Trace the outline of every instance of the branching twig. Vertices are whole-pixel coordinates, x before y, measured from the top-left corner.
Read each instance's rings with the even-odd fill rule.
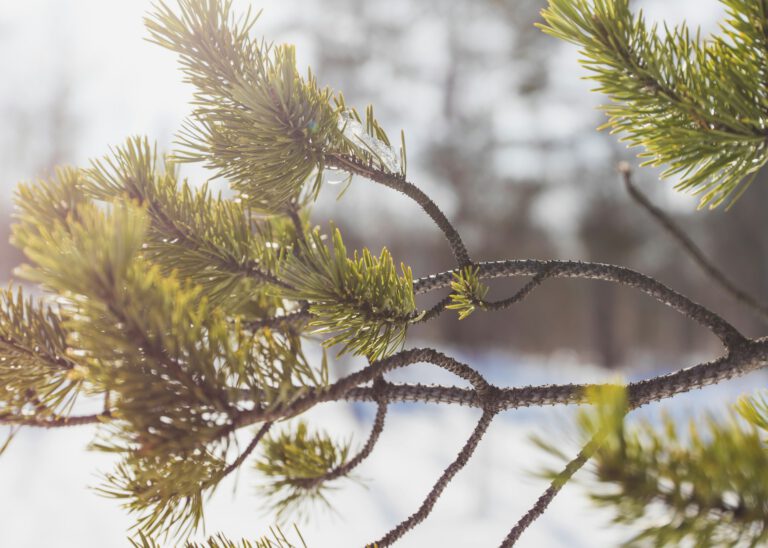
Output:
[[[483,414],[472,434],[457,457],[446,469],[434,485],[417,511],[386,534],[383,538],[369,546],[382,547],[389,546],[425,519],[430,513],[443,491],[453,478],[468,462],[493,419],[498,412],[494,397],[495,390],[480,373],[465,364],[449,363],[444,360],[435,359],[438,365],[471,382],[475,390],[483,401],[484,407]]]
[[[651,296],[685,316],[707,328],[721,340],[726,347],[736,345],[745,340],[744,336],[733,326],[722,317],[648,276],[627,268],[614,265],[576,261],[508,260],[494,262],[476,263],[480,279],[490,279],[503,277],[536,276],[545,273],[552,278],[575,278],[601,280],[635,288]],[[449,287],[457,270],[453,270],[414,280],[414,289],[418,294],[425,293],[438,289]]]
[[[718,284],[736,300],[750,308],[764,320],[768,320],[768,305],[760,302],[751,295],[741,289],[735,284],[707,258],[704,253],[681,228],[664,212],[648,200],[633,183],[631,171],[628,166],[621,164],[620,169],[627,190],[632,199],[650,214],[666,231],[673,239],[677,241],[700,268],[714,281]]]

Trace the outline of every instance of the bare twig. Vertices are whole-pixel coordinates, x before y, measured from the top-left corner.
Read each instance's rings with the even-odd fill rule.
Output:
[[[311,488],[324,482],[333,480],[347,475],[364,461],[372,452],[379,439],[384,427],[388,406],[387,401],[380,396],[374,396],[379,400],[376,414],[370,434],[366,443],[356,456],[344,464],[339,466],[320,477],[316,478],[309,478],[306,482],[302,484],[304,488]],[[373,391],[380,394],[380,390],[384,382],[380,376],[374,383]]]
[[[382,548],[392,544],[421,522],[428,516],[444,490],[457,473],[466,465],[491,423],[497,412],[495,409],[486,409],[481,417],[472,434],[465,444],[457,457],[446,469],[434,485],[418,510],[388,533],[378,541],[367,546],[371,547]]]
[[[223,471],[221,475],[217,477],[213,483],[216,484],[235,470],[239,468],[252,452],[254,451],[258,444],[268,432],[271,427],[274,423],[271,421],[269,422],[265,422],[243,452]]]
[[[249,329],[256,330],[267,327],[272,329],[291,327],[303,324],[307,322],[313,317],[309,310],[309,306],[306,305],[293,312],[286,314],[264,318],[252,321],[245,324]]]
[[[481,374],[469,366],[449,359],[435,359],[434,363],[471,382],[475,390],[483,400],[484,406],[483,414],[470,437],[455,460],[449,465],[434,485],[417,511],[388,532],[383,538],[369,546],[382,547],[389,546],[425,519],[430,513],[442,493],[453,478],[468,462],[498,411],[494,397],[495,390],[485,379]]]
[[[483,301],[481,304],[484,309],[490,311],[499,311],[510,307],[526,298],[529,294],[543,283],[551,275],[545,270],[538,273],[527,283],[511,297],[497,301]]]
[[[497,301],[481,301],[477,303],[483,310],[490,311],[499,311],[510,307],[526,298],[529,294],[546,280],[549,276],[544,272],[538,274],[515,293],[511,297]],[[451,297],[447,296],[425,312],[424,314],[420,315],[414,323],[425,323],[437,317],[444,312],[452,301]]]
[[[549,505],[562,488],[581,467],[590,459],[603,443],[605,435],[599,432],[586,444],[575,458],[567,464],[563,470],[554,478],[549,486],[529,510],[516,524],[501,544],[500,548],[509,548],[515,545],[522,533],[538,518],[543,514]]]
[[[417,324],[422,323],[426,323],[436,318],[442,314],[446,309],[446,308],[452,301],[451,296],[447,296],[444,298],[422,314],[417,313],[417,319],[412,323]]]
[[[398,175],[381,170],[367,164],[352,156],[337,154],[327,154],[325,162],[328,167],[340,169],[363,177],[404,194],[420,205],[423,209],[444,233],[450,245],[458,264],[462,268],[472,264],[470,257],[459,233],[432,199],[419,188]]]
[[[734,283],[718,268],[714,264],[683,230],[680,226],[675,223],[667,214],[653,204],[633,183],[631,169],[622,163],[620,170],[627,190],[632,199],[650,214],[671,237],[678,242],[681,246],[702,270],[736,300],[749,308],[764,320],[768,320],[768,305],[759,301],[751,295],[741,289]]]

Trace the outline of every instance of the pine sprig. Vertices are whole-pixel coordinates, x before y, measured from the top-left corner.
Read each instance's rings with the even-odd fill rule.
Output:
[[[454,279],[451,283],[452,294],[449,295],[451,303],[446,306],[447,309],[456,310],[461,321],[470,315],[478,308],[484,308],[484,299],[488,291],[488,287],[482,283],[478,275],[478,269],[475,267],[467,267],[454,274]]]
[[[322,182],[323,156],[330,142],[340,140],[337,109],[331,104],[332,94],[329,89],[320,89],[313,75],[302,78],[297,70],[294,47],[285,45],[275,47],[250,39],[249,32],[257,19],[249,13],[238,20],[231,11],[231,0],[180,0],[180,14],[175,13],[162,2],[157,4],[155,13],[145,19],[152,41],[179,54],[187,80],[195,86],[195,109],[179,140],[184,149],[177,157],[183,161],[201,161],[229,179],[244,201],[255,208],[268,211],[280,211],[299,198],[308,180],[310,197],[316,196]]]
[[[17,235],[32,262],[24,271],[27,276],[58,292],[64,307],[70,311],[64,326],[70,330],[68,341],[77,347],[86,365],[85,377],[112,395],[113,421],[95,448],[121,454],[124,461],[107,477],[101,492],[125,500],[128,508],[138,514],[137,527],[148,535],[160,530],[184,536],[201,524],[204,491],[213,489],[228,469],[224,459],[234,423],[241,412],[254,405],[266,410],[289,405],[309,387],[316,388],[327,384],[327,371],[314,369],[305,359],[299,338],[262,329],[256,334],[242,327],[241,319],[209,304],[200,287],[167,275],[141,256],[150,222],[146,209],[130,203],[105,209],[90,203],[79,207],[77,220],[68,215],[66,222],[55,222],[52,227],[18,227]],[[239,401],[251,402],[241,409]]]
[[[273,281],[273,274],[285,254],[289,253],[295,239],[294,228],[287,218],[275,216],[253,220],[245,204],[214,196],[207,185],[194,189],[185,181],[180,181],[173,165],[159,166],[156,149],[144,138],[132,138],[103,159],[92,162],[92,167],[84,172],[84,188],[93,199],[113,201],[124,195],[146,207],[150,223],[142,254],[161,267],[165,275],[175,271],[181,277],[201,286],[209,300],[215,304],[227,304],[243,311],[251,308],[264,315],[271,315],[284,303],[267,297],[262,286]]]
[[[768,434],[768,394],[764,394],[760,396],[755,395],[750,397],[742,397],[736,405],[737,412],[748,422],[764,432],[764,434]]]
[[[303,78],[297,69],[294,46],[273,45],[253,40],[249,34],[258,17],[249,12],[242,18],[234,17],[231,0],[181,0],[178,14],[161,2],[145,21],[152,41],[178,54],[187,81],[195,85],[194,110],[178,140],[183,149],[175,155],[179,161],[202,162],[230,181],[244,202],[256,210],[279,213],[294,202],[305,203],[316,198],[321,187],[327,154],[349,154],[389,172],[404,175],[406,165],[404,143],[398,156],[391,147],[388,137],[375,118],[371,106],[366,111],[365,127],[355,109],[347,109],[342,94],[334,95],[328,87],[320,88],[311,71]]]
[[[21,288],[0,290],[0,416],[33,416],[37,418],[60,417],[70,410],[82,386],[82,367],[72,355],[67,341],[68,337],[64,324],[65,318],[56,310],[24,296]]]
[[[723,35],[704,42],[684,25],[660,28],[647,24],[642,13],[632,14],[628,0],[551,0],[543,12],[545,32],[582,47],[583,63],[598,84],[597,90],[609,96],[611,102],[604,108],[610,119],[606,125],[634,146],[643,146],[647,165],[667,166],[664,176],[681,176],[677,188],[702,195],[701,204],[715,207],[739,196],[768,158],[768,101],[763,84],[768,66],[765,31],[766,1],[726,0],[730,16],[723,26]]]
[[[327,434],[320,432],[310,432],[305,422],[300,421],[293,430],[285,430],[277,435],[269,436],[264,440],[262,455],[255,465],[256,469],[267,477],[268,482],[260,488],[272,507],[276,510],[278,518],[284,518],[290,513],[301,513],[308,503],[317,502],[330,506],[326,496],[328,485],[323,479],[328,473],[346,463],[349,455],[349,446],[332,440]]]
[[[288,260],[282,277],[293,288],[280,293],[292,299],[307,301],[314,317],[310,324],[316,332],[333,335],[323,343],[328,347],[343,344],[339,354],[350,352],[375,360],[388,356],[403,344],[409,324],[413,321],[416,309],[411,269],[402,264],[400,277],[390,254],[385,248],[379,257],[374,256],[365,248],[360,256],[356,251],[353,258],[349,258],[339,230],[334,229],[332,246],[326,244],[318,229],[313,232],[301,254]]]
[[[742,400],[739,410],[748,422],[738,420],[733,414],[723,420],[710,416],[703,421],[690,422],[687,432],[681,432],[673,419],[665,415],[661,426],[647,420],[630,427],[623,419],[627,409],[627,399],[623,389],[617,388],[591,399],[596,407],[579,413],[579,428],[582,438],[589,439],[598,432],[607,433],[594,457],[594,479],[599,483],[591,484],[591,496],[598,504],[615,509],[614,522],[638,526],[641,531],[625,545],[679,546],[689,543],[699,546],[763,545],[768,539],[764,518],[768,513],[768,451],[758,429],[765,402],[751,398]]]
[[[132,514],[137,514],[135,529],[147,537],[171,534],[179,539],[187,537],[202,525],[204,517],[204,497],[206,488],[216,484],[227,466],[222,458],[205,449],[199,449],[186,454],[180,454],[144,456],[139,452],[132,452],[110,473],[104,476],[102,485],[96,491],[105,496],[123,501],[123,506]]]

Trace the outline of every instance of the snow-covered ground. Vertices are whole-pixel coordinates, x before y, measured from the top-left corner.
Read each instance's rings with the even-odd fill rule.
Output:
[[[118,547],[127,545],[125,532],[132,522],[115,501],[102,498],[87,487],[98,484],[98,473],[112,468],[109,456],[84,450],[95,432],[90,428],[51,431],[23,430],[0,460],[0,547]],[[336,513],[320,508],[300,527],[310,547],[358,547],[376,539],[415,510],[438,476],[458,452],[479,417],[478,410],[401,403],[392,407],[383,436],[373,454],[357,471],[364,484],[341,479],[331,497]],[[458,474],[426,521],[402,540],[400,546],[496,546],[547,485],[531,473],[553,462],[528,440],[533,433],[559,440],[575,454],[578,450],[571,422],[573,409],[560,408],[508,411],[495,421],[467,467]],[[547,513],[526,532],[518,546],[536,548],[613,547],[628,536],[625,530],[609,524],[610,513],[594,508],[585,497],[583,485],[571,482],[556,499]],[[266,532],[273,519],[264,513],[255,490],[259,476],[247,467],[220,487],[207,507],[207,532],[222,531],[233,537],[253,537]],[[489,379],[502,386],[608,380],[613,378],[603,371],[576,363],[566,355],[537,360],[502,354],[472,357],[456,356],[483,367]],[[708,409],[722,410],[739,395],[766,386],[766,374],[756,374],[683,396],[663,405],[681,418],[700,416]],[[326,404],[309,414],[311,424],[345,438],[352,434],[360,445],[365,440],[373,413],[371,405]],[[454,384],[453,379],[424,364],[392,379]],[[659,405],[648,407],[643,413],[657,416]],[[590,475],[582,471],[577,477],[587,479]]]

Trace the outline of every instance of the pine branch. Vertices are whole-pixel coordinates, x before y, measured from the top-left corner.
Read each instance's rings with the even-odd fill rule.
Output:
[[[210,299],[217,303],[228,300],[242,306],[241,295],[257,293],[259,284],[285,285],[275,274],[284,253],[294,245],[288,221],[276,216],[261,219],[253,230],[245,204],[213,195],[206,184],[195,190],[185,181],[179,181],[175,167],[167,162],[163,169],[159,168],[156,147],[152,147],[147,139],[136,137],[128,140],[103,159],[93,161],[90,169],[85,171],[82,187],[94,199],[112,202],[123,195],[145,207],[150,223],[143,254],[162,267],[166,275],[174,271],[202,286]],[[280,303],[273,302],[272,309]]]
[[[13,416],[0,413],[0,424],[23,426],[48,429],[53,428],[77,426],[105,423],[112,419],[111,413],[107,412],[89,415],[57,417],[57,416],[41,418],[32,416]]]
[[[253,452],[274,423],[272,422],[265,422],[258,431],[249,444],[235,460],[223,470],[220,477],[216,478],[214,485],[218,483],[223,479],[241,466],[244,462]]]
[[[24,296],[21,288],[0,290],[0,416],[16,416],[26,421],[47,423],[69,413],[84,383],[83,367],[74,356],[68,342],[69,330],[65,328],[66,316],[62,311],[47,306],[38,301]],[[31,409],[34,415],[27,413]]]
[[[145,21],[152,41],[178,54],[187,81],[195,86],[195,110],[180,140],[185,150],[176,157],[182,161],[200,161],[230,180],[244,202],[259,210],[274,212],[284,210],[287,205],[300,198],[306,181],[314,179],[308,197],[315,198],[322,182],[322,157],[329,143],[341,141],[337,109],[331,105],[332,95],[329,89],[320,89],[311,73],[305,79],[298,74],[293,46],[272,46],[254,40],[249,36],[256,19],[250,12],[240,19],[232,12],[232,1],[200,0],[180,0],[180,14],[176,13],[161,2]]]
[[[646,164],[668,167],[663,176],[682,175],[676,188],[702,194],[701,204],[713,207],[739,196],[749,185],[768,158],[767,100],[764,91],[765,77],[768,71],[764,2],[729,1],[729,16],[722,26],[722,35],[704,41],[684,25],[673,27],[648,26],[641,12],[632,14],[628,0],[551,0],[542,14],[546,23],[539,26],[549,34],[582,47],[583,63],[598,84],[597,90],[605,93],[613,100],[604,108],[609,117],[608,125],[631,144],[646,148],[640,156],[649,158]]]
[[[332,336],[323,343],[326,347],[343,344],[339,354],[347,352],[366,356],[371,360],[390,355],[403,344],[407,330],[416,310],[410,269],[401,263],[401,275],[398,274],[393,260],[386,247],[377,258],[365,248],[360,256],[356,253],[349,259],[340,231],[333,230],[332,247],[325,243],[318,229],[309,234],[309,245],[304,246],[299,255],[289,258],[282,274],[285,281],[293,289],[280,291],[280,295],[301,302],[306,302],[313,317],[309,325],[317,333],[328,333]]]

